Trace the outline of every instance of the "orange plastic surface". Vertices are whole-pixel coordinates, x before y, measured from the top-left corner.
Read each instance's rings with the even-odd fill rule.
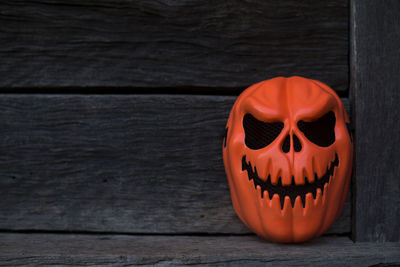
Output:
[[[232,202],[236,213],[246,226],[258,235],[273,242],[288,243],[303,242],[323,234],[339,216],[343,207],[349,186],[353,159],[353,149],[351,139],[346,124],[349,120],[342,103],[336,93],[326,85],[318,81],[299,77],[277,77],[254,85],[245,90],[237,99],[231,111],[227,124],[226,145],[223,145],[223,157],[226,174],[229,182]],[[282,210],[279,195],[274,193],[271,200],[266,190],[262,197],[260,186],[255,186],[253,180],[249,179],[248,172],[242,168],[243,155],[249,164],[256,169],[259,177],[265,181],[270,174],[271,184],[278,184],[278,177],[281,177],[282,186],[290,186],[293,176],[296,186],[304,185],[307,176],[310,183],[323,176],[331,166],[337,154],[338,162],[328,182],[324,186],[323,196],[318,188],[315,200],[310,192],[306,194],[304,209],[300,196],[296,197],[293,208],[289,196],[285,196]],[[263,122],[284,122],[284,127],[277,138],[264,148],[255,150],[247,147],[245,143],[245,132],[243,126],[243,117],[248,113]],[[309,140],[298,127],[298,121],[313,121],[330,111],[334,111],[336,121],[334,130],[335,142],[327,147],[319,146]],[[282,150],[282,145],[288,134],[291,138],[290,149],[286,154]],[[293,142],[293,135],[297,135],[302,147],[300,152],[294,151]]]

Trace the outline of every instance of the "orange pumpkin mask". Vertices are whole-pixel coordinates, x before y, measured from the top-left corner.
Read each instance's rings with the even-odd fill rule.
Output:
[[[279,77],[253,85],[245,90],[237,99],[231,111],[226,128],[226,135],[223,146],[223,156],[225,169],[229,183],[232,201],[235,211],[247,227],[260,236],[275,242],[302,242],[321,235],[339,216],[345,201],[350,181],[353,152],[351,141],[346,124],[349,120],[340,99],[333,90],[321,82],[300,77],[287,78]]]

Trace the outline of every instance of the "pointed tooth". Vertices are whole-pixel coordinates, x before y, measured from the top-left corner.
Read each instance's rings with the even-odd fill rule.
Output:
[[[251,166],[251,169],[254,174],[255,172],[256,174],[256,166],[249,165]]]
[[[276,185],[277,184],[279,183],[279,180],[281,176],[281,170],[279,168],[275,168],[275,171],[274,169],[272,173],[271,171],[271,182]]]
[[[311,165],[310,163],[306,165],[303,169],[303,177],[311,177],[311,180],[314,174],[312,171],[312,163]],[[310,179],[309,180],[310,182]]]
[[[325,192],[325,195],[323,195],[323,191],[321,189],[322,203],[324,205],[325,205],[325,201],[326,201],[327,194]],[[324,191],[326,192],[328,185],[327,183],[324,187]]]
[[[317,179],[317,174],[315,161],[315,157],[313,155],[312,159],[311,170],[312,171],[308,177],[310,181],[311,182],[315,182]]]
[[[304,175],[305,173],[303,168],[301,171],[296,171],[296,174],[294,176],[294,180],[295,184],[299,185],[303,185],[304,183],[304,177],[307,175]]]
[[[309,175],[311,176],[307,176],[307,179],[309,183],[314,183],[316,181],[315,176],[314,174]]]
[[[261,174],[263,178],[265,178],[263,177],[267,178],[270,172],[269,171],[269,160],[265,160],[267,161],[265,163],[262,167],[263,170]]]
[[[323,197],[324,193],[324,187],[323,185],[320,189],[321,190],[321,194]]]
[[[288,211],[289,212],[291,211],[293,206],[292,206],[290,197],[286,195],[284,199],[283,214],[286,215]]]
[[[280,204],[280,199],[278,194],[274,194],[271,201],[270,202],[270,207],[276,211],[276,212],[280,212],[281,211]]]
[[[322,177],[326,172],[327,162],[324,160],[320,158],[319,158],[314,161],[314,172],[317,176],[318,178],[322,178]]]
[[[311,212],[314,202],[312,196],[312,194],[311,193],[307,193],[306,196],[306,204],[305,206],[307,214],[309,212]]]
[[[303,208],[305,208],[305,194],[300,194],[300,196]]]
[[[269,165],[268,163],[269,169],[269,175],[271,183],[274,183],[275,181],[275,177],[276,179],[274,172],[274,165],[272,163],[271,159],[269,159]]]
[[[273,176],[273,174],[271,174],[271,184],[276,186],[277,182],[278,182],[276,177]]]
[[[320,206],[322,201],[322,198],[321,189],[317,188],[316,191],[316,197],[314,201],[314,205],[316,206]]]
[[[266,167],[265,167],[266,169],[266,173],[267,171],[268,175],[272,173],[272,162],[271,158],[268,158],[266,163]]]
[[[326,179],[328,176],[327,172],[326,174],[323,175],[320,179],[318,184],[321,185],[323,185],[324,184]]]
[[[334,168],[334,169],[331,176],[329,178],[327,182],[329,186],[330,185],[333,178],[337,172],[337,169]]]
[[[267,190],[264,190],[263,193],[263,197],[265,200],[270,199],[269,196],[269,194]]]
[[[261,194],[261,198],[258,198],[258,204],[261,209],[264,209],[267,205],[268,207],[268,203],[264,197],[263,191],[261,187],[261,190],[258,192]]]
[[[303,215],[303,208],[301,203],[301,199],[300,196],[297,196],[294,203],[293,214],[299,216]]]

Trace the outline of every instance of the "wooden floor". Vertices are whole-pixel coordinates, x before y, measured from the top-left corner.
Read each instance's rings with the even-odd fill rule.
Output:
[[[235,236],[179,236],[157,235],[127,235],[39,234],[7,233],[0,235],[0,266],[43,265],[60,266],[121,266],[144,265],[195,265],[199,264],[214,266],[228,265],[235,266],[273,266],[393,266],[400,265],[400,243],[396,242],[376,243],[353,243],[348,237],[322,237],[308,243],[297,245],[271,244],[253,235]]]

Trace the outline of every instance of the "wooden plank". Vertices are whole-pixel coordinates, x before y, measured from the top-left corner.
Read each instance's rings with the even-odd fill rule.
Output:
[[[127,91],[147,91],[146,88],[157,88],[171,93],[172,87],[188,92],[205,87],[227,94],[236,93],[254,83],[277,76],[299,75],[323,81],[338,91],[345,92],[348,87],[348,0],[306,1],[289,0],[279,1],[231,1],[187,0],[183,1],[155,0],[148,1],[110,0],[36,0],[0,1],[0,78],[0,87],[4,90],[15,88],[36,88],[47,90],[61,87],[66,91],[77,87],[90,91],[95,89],[117,87]]]
[[[356,165],[356,176],[354,206],[354,239],[358,241],[400,241],[400,178],[400,151],[398,147],[400,143],[400,111],[399,107],[400,99],[399,87],[400,81],[399,73],[400,69],[400,2],[396,0],[381,1],[365,0],[355,0],[352,5],[352,48],[352,79],[355,103]]]
[[[267,242],[255,236],[224,236],[220,237],[206,236],[133,236],[111,235],[85,235],[29,234],[0,234],[0,266],[42,265],[83,266],[119,266],[146,265],[169,266],[173,265],[242,266],[396,266],[400,263],[400,243],[386,243],[382,244],[370,243],[354,243],[346,237],[322,237],[308,243],[293,245],[280,245]]]
[[[104,95],[9,95],[0,96],[0,196],[0,229],[27,230],[84,231],[145,233],[250,233],[237,218],[232,207],[221,155],[222,139],[228,114],[236,97],[226,96]],[[329,233],[350,233],[350,202],[348,201],[342,216],[331,229]],[[348,110],[348,100],[343,100]]]

